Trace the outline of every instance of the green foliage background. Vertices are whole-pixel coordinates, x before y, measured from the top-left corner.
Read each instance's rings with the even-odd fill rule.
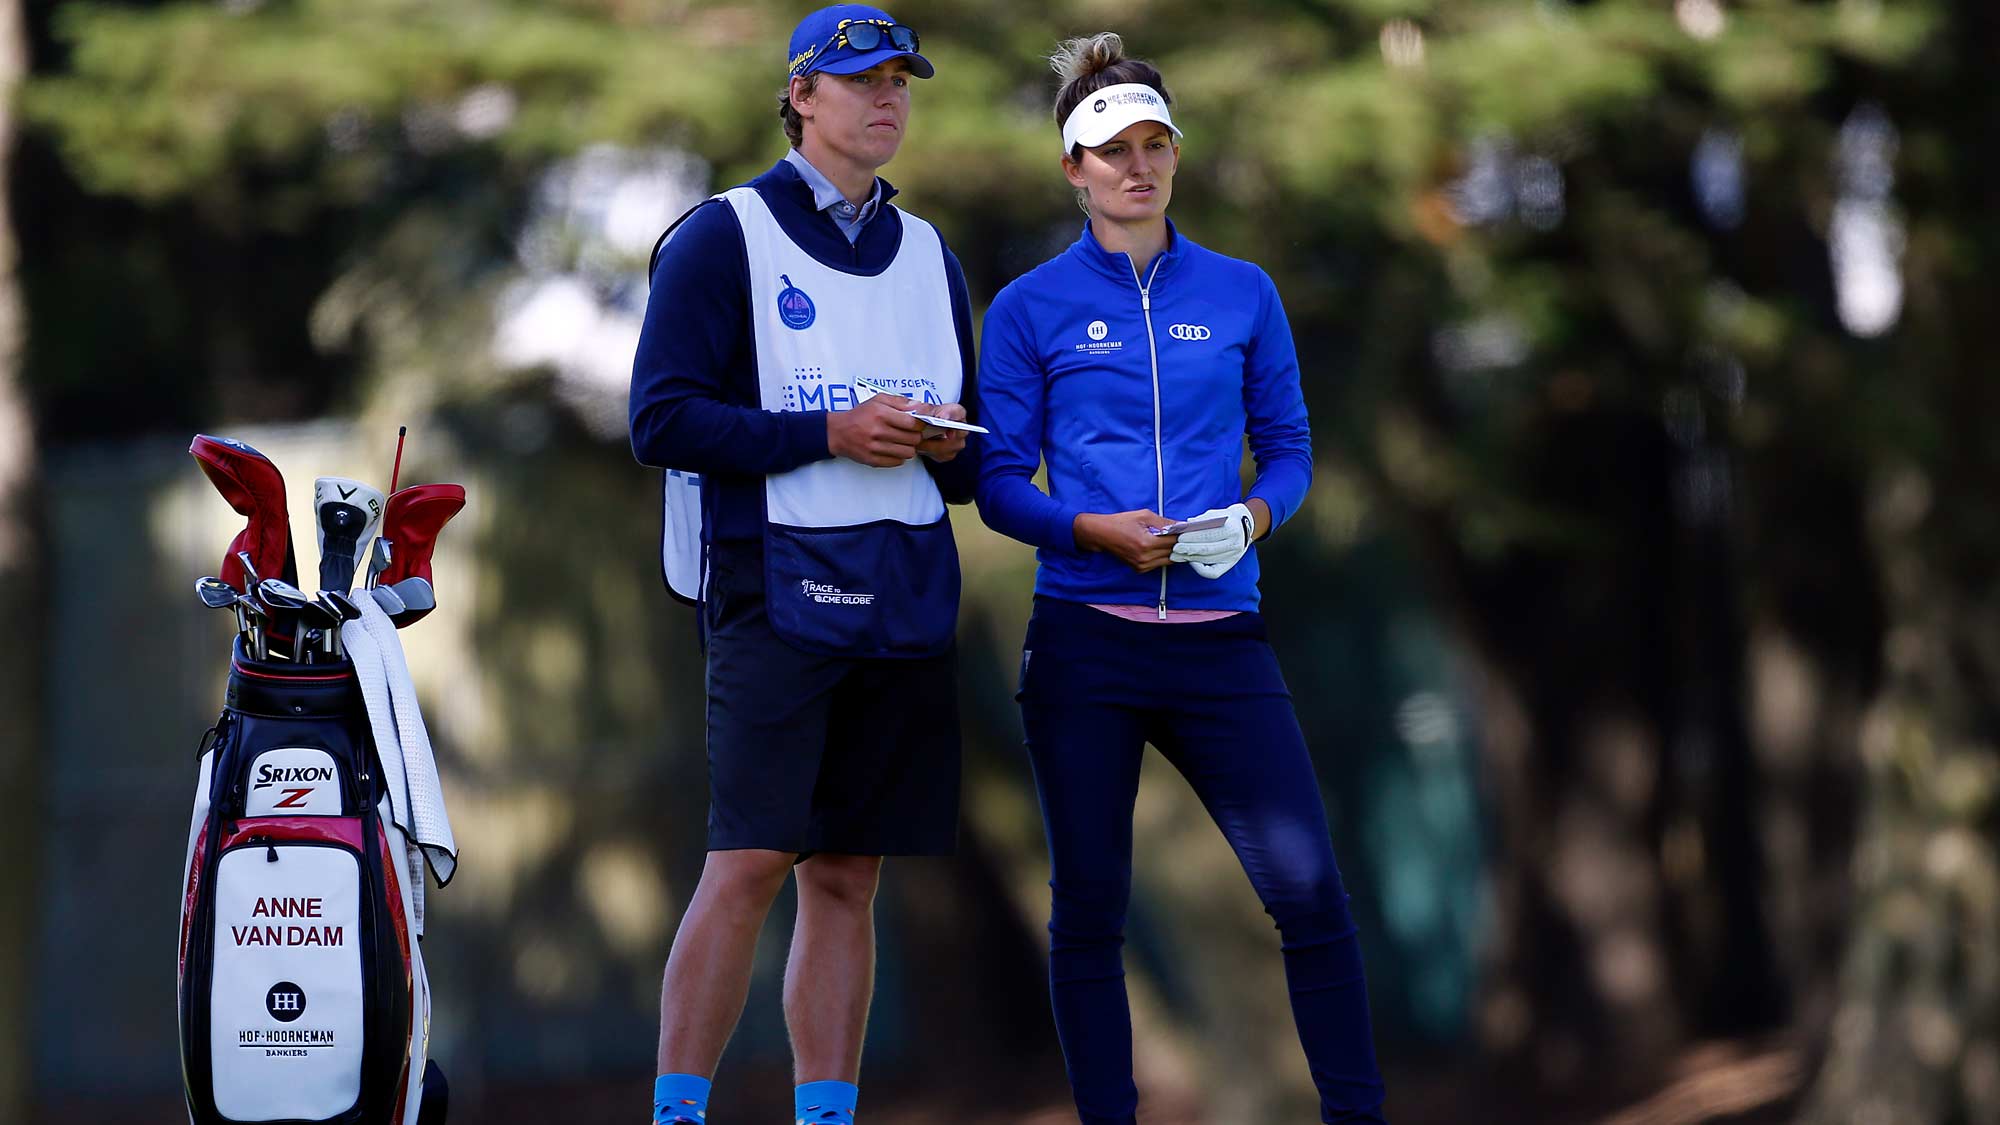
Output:
[[[1996,16],[1981,0],[1270,0],[1260,3],[939,0],[899,5],[940,74],[919,87],[910,140],[886,173],[959,252],[978,302],[1074,236],[1077,218],[1057,175],[1046,53],[1059,37],[1110,28],[1166,72],[1187,137],[1172,213],[1184,233],[1270,270],[1292,314],[1321,453],[1315,497],[1286,537],[1269,588],[1309,625],[1288,662],[1323,668],[1371,597],[1430,607],[1475,716],[1486,827],[1460,826],[1490,901],[1461,1041],[1538,1091],[1643,1087],[1689,1041],[1792,1030],[1818,1084],[1797,1103],[1819,1120],[1974,1121],[2000,1111],[2000,975],[1992,942],[1938,937],[1993,911],[2000,524],[1986,491],[2000,464],[1993,385],[2000,198],[1994,155]],[[715,188],[755,175],[783,151],[772,107],[796,5],[625,0],[242,0],[224,4],[55,3],[33,18],[37,73],[20,104],[29,128],[15,185],[31,325],[24,380],[53,442],[340,413],[457,411],[538,393],[543,373],[503,370],[490,356],[494,300],[517,269],[512,246],[545,169],[591,144],[686,150],[707,162]],[[1889,121],[1902,315],[1885,335],[1859,337],[1842,324],[1829,259],[1844,130],[1858,117]],[[1012,642],[1021,558],[981,546],[972,599],[996,651]],[[1689,161],[1712,136],[1740,145],[1741,217],[1721,222],[1698,200]],[[1508,179],[1499,211],[1469,217],[1466,177],[1497,166]],[[490,132],[453,124],[475,95],[512,107]],[[1599,894],[1578,891],[1578,856],[1624,873]],[[1803,676],[1811,704],[1782,724],[1784,675]],[[1506,345],[1466,363],[1450,343],[1497,334]],[[1556,210],[1536,194],[1522,175],[1558,170]],[[1029,852],[1032,832],[986,824]],[[1392,869],[1398,836],[1369,851]]]

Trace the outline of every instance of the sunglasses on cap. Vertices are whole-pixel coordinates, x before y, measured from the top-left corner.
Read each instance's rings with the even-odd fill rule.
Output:
[[[863,52],[876,49],[886,41],[897,50],[915,52],[919,49],[920,38],[915,30],[903,25],[869,21],[844,20],[835,33],[822,48],[802,56],[800,66],[814,58],[819,57],[823,50],[830,50],[845,46]]]

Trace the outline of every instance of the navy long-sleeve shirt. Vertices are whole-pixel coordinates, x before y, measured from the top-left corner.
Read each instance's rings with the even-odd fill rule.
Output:
[[[761,408],[749,294],[749,270],[741,227],[729,205],[710,200],[689,213],[659,253],[634,365],[629,403],[631,445],[636,459],[647,465],[703,474],[704,535],[709,541],[760,538],[765,520],[764,478],[828,457],[825,411],[776,412]],[[817,208],[812,190],[792,166],[782,161],[752,182],[787,236],[821,264],[852,274],[871,277],[887,269],[902,244],[902,222],[897,209],[884,206],[851,243],[832,217]],[[960,263],[947,246],[943,254],[963,372],[961,399],[970,411],[977,400],[970,302]],[[972,443],[950,462],[924,461],[946,502],[965,503],[972,498],[978,472],[976,446]],[[880,199],[885,204],[897,190],[880,180]]]

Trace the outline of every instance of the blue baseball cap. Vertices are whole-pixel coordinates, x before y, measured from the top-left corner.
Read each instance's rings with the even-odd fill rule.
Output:
[[[911,75],[926,79],[933,76],[936,68],[916,50],[915,30],[903,28],[884,10],[861,4],[837,4],[820,9],[803,18],[792,33],[788,53],[788,75],[795,78],[822,71],[839,75],[859,73],[891,59],[907,57]],[[849,42],[844,30],[851,24],[873,24],[882,30],[879,43],[867,50],[859,50]],[[895,46],[891,39],[897,27],[909,32],[909,50]]]

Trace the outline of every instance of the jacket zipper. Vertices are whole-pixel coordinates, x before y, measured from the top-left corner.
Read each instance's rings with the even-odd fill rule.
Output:
[[[1153,418],[1157,495],[1155,511],[1165,518],[1160,386],[1156,339],[1150,316],[1150,285],[1157,275],[1157,271],[1164,254],[1157,254],[1145,280],[1141,281],[1136,263],[1126,254],[1141,295],[1143,316],[1148,335],[1153,404]],[[1158,604],[1158,620],[1167,621],[1167,592],[1168,568],[1162,567],[1160,573],[1160,588]]]

